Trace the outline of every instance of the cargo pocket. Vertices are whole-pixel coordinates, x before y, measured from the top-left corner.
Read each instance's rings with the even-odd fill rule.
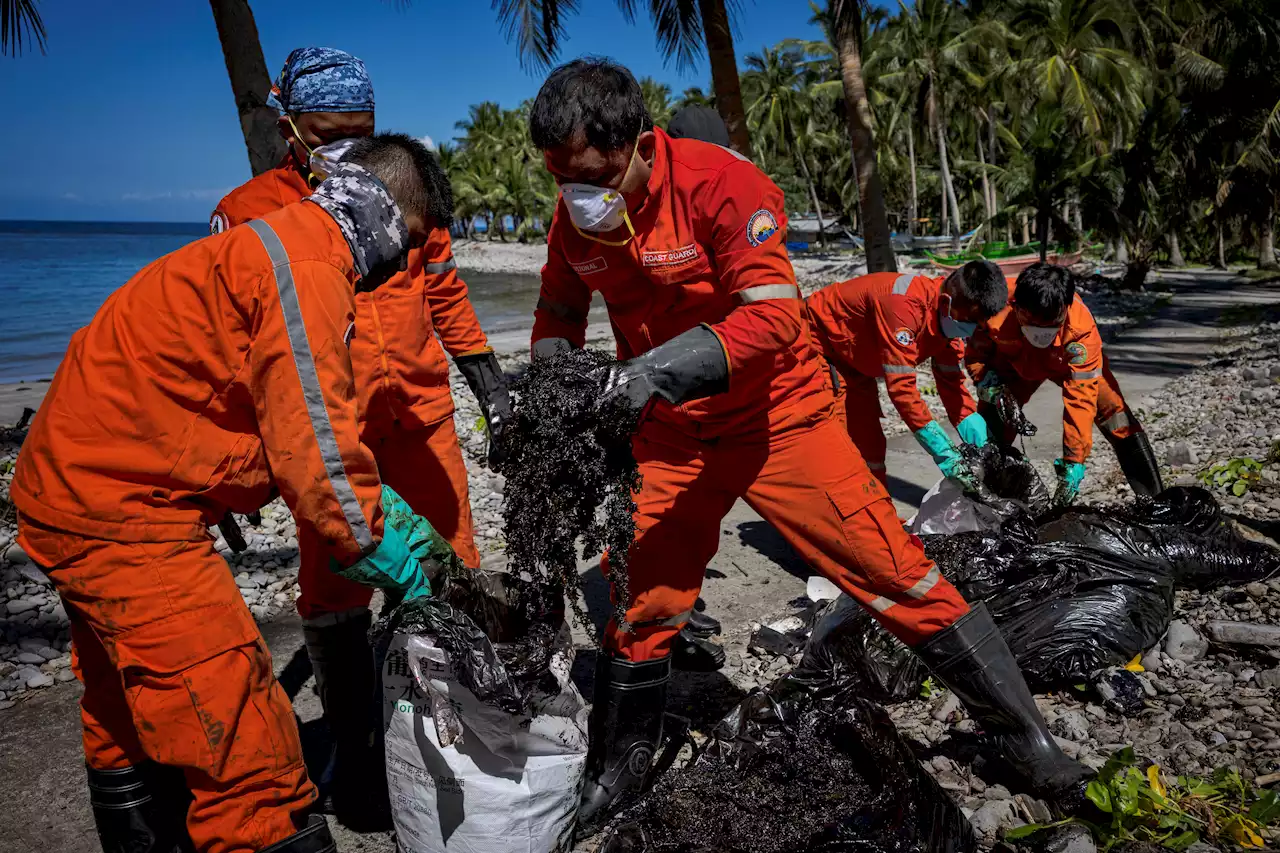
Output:
[[[849,567],[864,574],[873,589],[891,590],[898,588],[905,561],[900,559],[900,552],[909,545],[908,536],[902,529],[891,504],[878,508],[871,506],[889,497],[875,476],[868,473],[828,489],[827,494],[856,565]],[[887,528],[881,516],[892,517],[894,529]]]
[[[140,742],[150,758],[165,764],[196,768],[216,778],[222,775],[243,722],[261,731],[261,709],[255,709],[255,693],[267,694],[271,676],[269,654],[247,609],[229,604],[216,604],[169,616],[106,639],[106,645],[122,677],[125,694]],[[274,747],[260,742],[253,745],[257,751]]]

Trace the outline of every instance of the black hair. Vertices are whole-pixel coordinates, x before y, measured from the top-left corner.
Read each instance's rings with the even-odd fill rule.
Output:
[[[605,152],[617,151],[634,142],[640,133],[653,128],[653,122],[645,104],[641,87],[628,69],[607,59],[590,57],[571,61],[553,70],[536,95],[529,117],[530,135],[535,146],[543,151],[573,143],[581,133],[588,146]]]
[[[972,304],[976,305],[983,315],[983,319],[988,319],[998,313],[1006,307],[1009,298],[1007,281],[999,266],[989,261],[982,260],[969,262],[948,277],[956,293]]]
[[[423,143],[403,133],[384,132],[356,140],[342,160],[365,167],[383,183],[403,213],[420,215],[428,222],[434,219],[438,226],[448,228],[452,223],[454,206],[451,185],[437,159]]]
[[[1076,289],[1075,277],[1066,267],[1044,263],[1036,263],[1024,270],[1017,278],[1015,290],[1015,303],[1037,319],[1050,320],[1057,318],[1073,301]]]

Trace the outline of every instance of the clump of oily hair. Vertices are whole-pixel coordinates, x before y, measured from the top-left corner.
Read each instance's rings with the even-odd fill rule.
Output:
[[[989,261],[969,261],[959,269],[950,274],[949,279],[956,293],[972,304],[976,305],[983,314],[983,319],[988,319],[998,313],[1006,307],[1009,297],[1007,281],[1003,273],[997,265]]]
[[[1042,262],[1030,266],[1019,275],[1016,282],[1014,299],[1017,306],[1038,319],[1052,321],[1060,317],[1073,301],[1076,290],[1075,276],[1066,267]]]
[[[434,220],[439,227],[448,228],[453,222],[453,195],[450,182],[437,159],[423,143],[403,133],[383,132],[355,140],[342,160],[362,166],[377,177],[384,185],[404,214],[415,214],[429,221]]]
[[[628,68],[606,59],[590,57],[571,61],[553,70],[536,95],[529,117],[531,139],[536,147],[544,151],[573,143],[581,136],[588,146],[603,152],[617,151],[635,142],[640,133],[653,129],[653,122],[646,106],[640,85]]]

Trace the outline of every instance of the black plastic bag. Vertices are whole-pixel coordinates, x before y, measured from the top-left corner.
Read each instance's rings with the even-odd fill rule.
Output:
[[[861,685],[841,672],[816,670],[802,665],[795,672],[748,696],[715,727],[710,745],[690,766],[664,779],[617,820],[600,853],[792,853],[796,851],[863,851],[870,853],[960,853],[978,849],[972,829],[960,809],[920,765],[882,708],[861,696]]]
[[[439,578],[435,595],[404,602],[373,628],[379,660],[383,658],[392,639],[398,632],[429,636],[448,654],[456,679],[481,701],[513,714],[524,710],[531,692],[540,685],[546,686],[558,634],[566,626],[562,594],[555,590],[506,573],[478,570]]]

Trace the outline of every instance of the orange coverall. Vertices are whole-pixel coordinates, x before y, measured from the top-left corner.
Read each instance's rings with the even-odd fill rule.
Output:
[[[447,229],[435,228],[426,247],[410,251],[407,270],[371,292],[358,292],[350,348],[358,398],[362,439],[372,451],[385,481],[440,532],[467,566],[476,568],[480,558],[475,547],[466,468],[454,426],[448,364],[437,333],[450,353],[457,356],[491,351],[468,298],[466,285],[458,275]],[[305,621],[368,606],[373,590],[329,572],[323,544],[300,532],[299,613]],[[227,195],[212,213],[211,230],[215,232],[256,218],[306,197],[312,190],[287,156],[279,166],[248,181]]]
[[[336,222],[316,204],[294,204],[250,225],[190,244],[149,265],[109,298],[88,326],[75,333],[19,456],[10,494],[20,514],[19,542],[55,583],[71,621],[77,671],[85,686],[82,709],[84,749],[89,766],[107,770],[150,760],[181,768],[194,797],[186,818],[191,839],[202,853],[251,853],[291,835],[318,795],[306,774],[291,704],[274,678],[269,652],[206,528],[230,511],[252,512],[277,488],[305,533],[319,540],[340,564],[351,565],[382,538],[381,486],[372,453],[360,442],[350,359],[343,337],[355,315],[353,257]]]
[[[1025,339],[1010,305],[979,327],[969,343],[965,358],[973,380],[977,384],[992,370],[1023,406],[1045,380],[1051,381],[1062,388],[1064,406],[1063,423],[1063,459],[1068,462],[1085,463],[1092,451],[1094,422],[1115,441],[1142,431],[1142,426],[1127,407],[1117,382],[1108,365],[1097,326],[1088,308],[1077,294],[1068,310],[1066,320],[1051,346],[1039,350]],[[1006,444],[1014,441],[1016,437],[1007,429],[1003,437]]]
[[[953,426],[976,411],[976,403],[964,384],[963,367],[964,341],[948,339],[939,329],[938,302],[943,279],[887,272],[870,274],[827,286],[805,299],[811,328],[829,363],[838,371],[845,385],[843,392],[845,417],[850,435],[871,471],[885,483],[886,440],[880,424],[881,410],[875,379],[883,376],[891,402],[913,434],[935,419],[917,388],[916,366],[930,359],[938,393]]]
[[[624,627],[611,622],[605,639],[611,651],[635,662],[664,656],[698,596],[705,568],[718,548],[721,518],[743,497],[813,566],[870,609],[893,632],[913,645],[951,624],[969,608],[903,528],[882,485],[872,476],[836,416],[829,378],[808,333],[800,296],[786,252],[782,192],[755,166],[729,150],[695,140],[672,139],[658,129],[648,198],[629,214],[637,236],[624,247],[602,245],[576,233],[561,202],[552,224],[532,342],[558,337],[583,347],[591,294],[599,290],[606,302],[622,360],[640,354],[702,323],[719,335],[732,372],[728,392],[676,407],[657,399],[632,442],[644,482],[636,497],[636,541],[628,557],[630,599]]]

